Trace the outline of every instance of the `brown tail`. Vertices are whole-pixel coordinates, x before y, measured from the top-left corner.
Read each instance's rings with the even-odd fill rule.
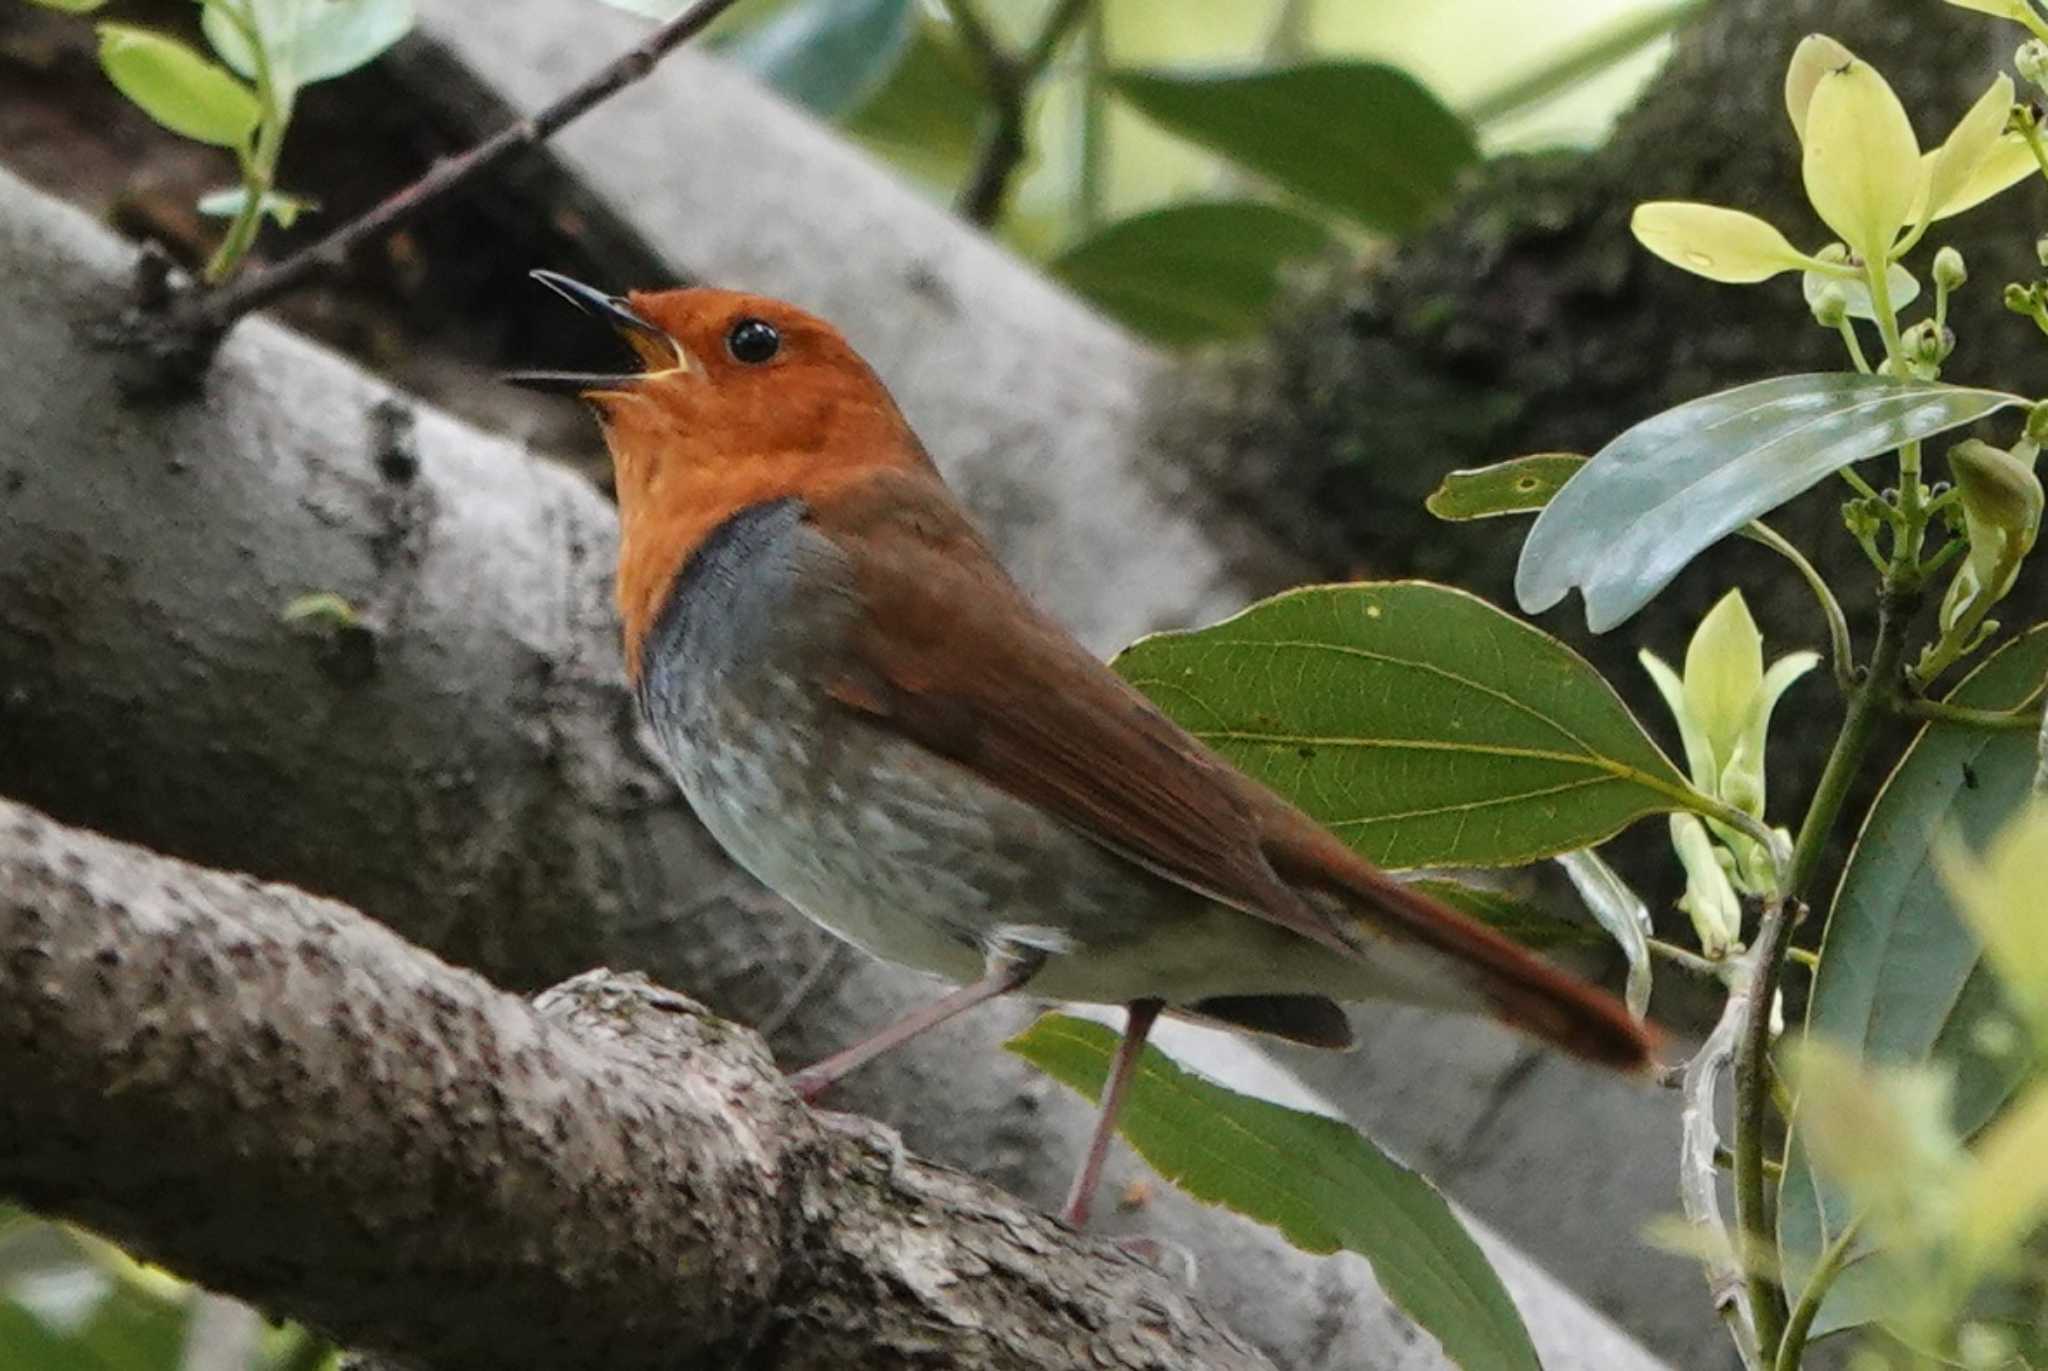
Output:
[[[1662,1036],[1653,1028],[1634,1019],[1616,998],[1553,966],[1490,927],[1378,871],[1325,831],[1314,829],[1269,838],[1264,847],[1275,872],[1294,887],[1331,894],[1368,927],[1361,929],[1334,921],[1339,937],[1361,955],[1370,956],[1372,939],[1389,935],[1436,950],[1472,974],[1472,989],[1488,1001],[1499,1019],[1583,1059],[1624,1071],[1641,1073],[1649,1068]]]

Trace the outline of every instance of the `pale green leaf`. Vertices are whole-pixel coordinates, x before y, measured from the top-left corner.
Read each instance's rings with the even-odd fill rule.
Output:
[[[1777,228],[1757,216],[1719,206],[1689,202],[1664,201],[1639,204],[1631,217],[1631,231],[1642,245],[1661,259],[1690,272],[1723,283],[1742,284],[1762,282],[1785,271],[1800,269],[1809,259],[1795,248]]]
[[[1785,88],[1785,104],[1797,137],[1804,143],[1807,113],[1814,92],[1825,73],[1846,67],[1855,56],[1835,39],[1823,34],[1810,34],[1799,43],[1788,66]]]
[[[1277,1228],[1296,1246],[1313,1253],[1349,1250],[1368,1260],[1383,1291],[1465,1371],[1540,1371],[1540,1364],[1517,1311],[1486,1259],[1438,1191],[1342,1122],[1237,1093],[1178,1066],[1154,1048],[1146,1047],[1119,1118],[1119,1131],[1155,1170],[1186,1193]],[[1119,1035],[1101,1024],[1048,1014],[1005,1046],[1091,1100],[1099,1097]]]
[[[108,0],[31,0],[43,7],[72,14],[85,14],[101,8]]]
[[[1544,453],[1512,459],[1485,467],[1451,471],[1425,502],[1430,513],[1444,521],[1462,521],[1539,511],[1587,460],[1582,454]]]
[[[1888,261],[1892,244],[1924,192],[1926,179],[1916,138],[1902,104],[1885,79],[1865,62],[1853,61],[1845,67],[1822,73],[1807,109],[1802,170],[1809,202],[1856,256],[1868,262]]]
[[[223,68],[182,43],[151,31],[121,24],[105,23],[98,26],[100,63],[115,86],[154,120],[184,137],[231,149],[244,146],[260,120],[261,110],[255,94]]]
[[[1557,858],[1590,913],[1623,952],[1628,968],[1624,1000],[1629,1011],[1638,1019],[1644,1018],[1653,988],[1653,972],[1647,939],[1654,929],[1645,902],[1612,867],[1590,848],[1562,854]]]
[[[1584,591],[1588,627],[1601,633],[1627,620],[1708,546],[1815,485],[1839,468],[2027,402],[2018,395],[1873,375],[1822,373],[1773,378],[1694,400],[1641,422],[1614,439],[1570,479],[1539,515],[1523,547],[1515,580],[1518,602],[1530,614],[1550,609],[1575,587]]]
[[[2005,129],[2012,107],[2014,90],[2011,78],[2000,73],[1939,148],[1933,151],[1921,177],[1925,190],[1922,203],[1931,202],[1937,213],[1961,196],[1987,158],[1993,153]],[[1920,217],[1917,208],[1912,217]]]
[[[1248,200],[1190,204],[1151,211],[1112,224],[1064,252],[1046,268],[1070,288],[1134,330],[1160,342],[1182,345],[1248,335],[1264,325],[1282,286],[1285,265],[1327,251],[1335,240],[1318,222],[1278,207]]]
[[[1287,67],[1201,72],[1114,72],[1113,88],[1153,120],[1226,156],[1283,187],[1379,231],[1399,234],[1415,228],[1445,203],[1459,173],[1478,162],[1478,150],[1468,125],[1407,73],[1391,66],[1361,61],[1329,61]]]
[[[1853,318],[1876,321],[1877,312],[1867,279],[1840,277],[1815,271],[1807,271],[1802,274],[1802,291],[1809,309],[1816,308],[1821,291],[1830,286],[1838,287],[1843,293],[1846,313]],[[1887,270],[1886,277],[1889,300],[1895,314],[1917,299],[1921,290],[1920,282],[1902,265],[1893,262]]]
[[[1951,895],[1982,942],[2008,999],[2028,1018],[2039,1042],[2048,1048],[2048,801],[2035,801],[2013,818],[1979,857],[1951,847],[1936,852]]]
[[[1595,844],[1638,817],[1693,805],[1694,793],[1593,668],[1555,639],[1464,592],[1418,581],[1313,587],[1282,594],[1209,628],[1144,638],[1116,658],[1115,667],[1175,719],[1240,767],[1297,803],[1371,860],[1390,867],[1514,865]]]

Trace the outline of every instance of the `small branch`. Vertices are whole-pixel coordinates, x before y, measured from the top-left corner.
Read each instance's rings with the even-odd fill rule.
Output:
[[[973,169],[958,198],[958,214],[984,229],[993,225],[1000,216],[1012,180],[1028,150],[1025,136],[1031,85],[1042,72],[1070,31],[1088,11],[1093,0],[1059,0],[1022,57],[1007,54],[971,0],[945,0],[946,10],[978,68],[993,111]]]
[[[422,176],[369,211],[274,266],[247,274],[223,289],[192,295],[156,327],[158,332],[203,355],[238,318],[304,285],[318,271],[341,263],[357,246],[397,229],[443,197],[462,188],[510,158],[540,144],[579,117],[650,74],[666,54],[698,34],[737,0],[700,0],[650,33],[645,39],[539,112],[510,126],[462,154],[439,161]]]
[[[1651,954],[1693,975],[1726,983],[1730,980],[1735,968],[1733,960],[1713,960],[1659,938],[1646,938],[1646,947]]]
[[[1744,1247],[1740,1234],[1731,1234],[1721,1214],[1716,1162],[1720,1147],[1716,1121],[1717,1080],[1731,1058],[1745,1017],[1753,982],[1753,956],[1737,959],[1728,997],[1715,1028],[1682,1072],[1680,1195],[1684,1218],[1707,1235],[1717,1253],[1705,1262],[1713,1306],[1728,1327],[1744,1366],[1751,1371],[1760,1371],[1764,1364],[1749,1307],[1744,1298]]]
[[[1891,695],[1901,680],[1908,624],[1920,595],[1891,582],[1883,592],[1876,644],[1868,672],[1851,695],[1843,723],[1801,827],[1779,897],[1766,905],[1748,960],[1754,965],[1735,1062],[1734,1148],[1736,1160],[1735,1191],[1737,1218],[1745,1250],[1770,1251],[1773,1237],[1763,1160],[1768,1107],[1771,1098],[1770,1021],[1780,982],[1790,930],[1817,875],[1829,841]],[[1774,1359],[1782,1340],[1787,1314],[1783,1287],[1776,1274],[1753,1263],[1747,1273],[1750,1309],[1762,1355]]]
[[[349,908],[293,889],[210,871],[55,823],[20,805],[0,804],[0,1194],[105,1231],[152,1261],[401,1361],[447,1371],[600,1365],[620,1371],[692,1366],[967,1365],[1013,1371],[1074,1366],[1264,1368],[1270,1363],[1206,1317],[1170,1278],[964,1174],[907,1156],[893,1131],[852,1116],[811,1113],[785,1086],[760,1038],[639,977],[588,972],[530,1003],[439,961]]]

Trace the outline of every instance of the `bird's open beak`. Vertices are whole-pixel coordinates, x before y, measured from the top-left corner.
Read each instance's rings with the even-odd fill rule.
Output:
[[[545,270],[533,270],[530,275],[588,313],[611,324],[632,347],[646,369],[640,372],[609,374],[537,370],[508,372],[502,378],[510,384],[545,392],[575,394],[633,389],[650,372],[690,368],[687,354],[671,337],[635,313],[626,301],[561,274]]]

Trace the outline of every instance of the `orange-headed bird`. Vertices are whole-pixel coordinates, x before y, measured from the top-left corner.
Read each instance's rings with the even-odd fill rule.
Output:
[[[938,1003],[792,1077],[807,1099],[874,1056],[982,1001],[1024,988],[1051,998],[1126,1006],[1128,1023],[1064,1217],[1084,1224],[1121,1098],[1153,1021],[1166,1010],[1333,1049],[1352,1042],[1340,1001],[1380,997],[1495,1017],[1589,1060],[1629,1070],[1646,1066],[1653,1038],[1612,998],[1550,966],[1491,929],[1383,874],[1283,798],[1238,772],[1158,711],[1025,597],[951,493],[880,380],[833,327],[785,302],[712,288],[611,295],[549,272],[541,281],[620,330],[642,363],[630,374],[517,373],[516,383],[580,395],[594,406],[615,464],[621,535],[616,591],[628,670],[671,770],[704,825],[738,863],[816,922],[874,955],[961,983]]]

